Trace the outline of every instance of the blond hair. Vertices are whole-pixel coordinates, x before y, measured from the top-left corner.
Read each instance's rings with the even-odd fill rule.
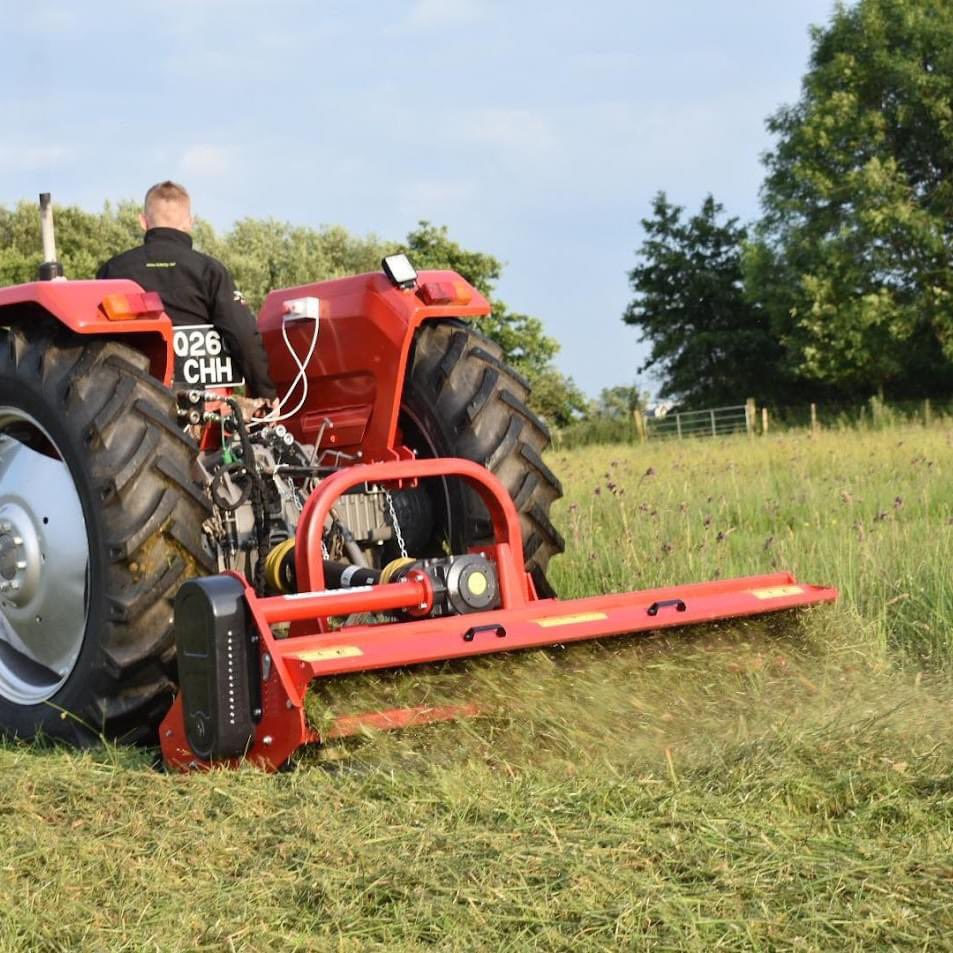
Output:
[[[147,227],[170,227],[190,231],[192,225],[190,196],[185,187],[170,180],[166,180],[152,186],[145,195],[143,210],[143,216]]]

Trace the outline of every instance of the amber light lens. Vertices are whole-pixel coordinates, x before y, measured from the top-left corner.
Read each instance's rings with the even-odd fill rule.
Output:
[[[163,305],[159,294],[155,292],[124,294],[111,294],[104,296],[101,306],[108,319],[114,321],[133,319],[144,316],[155,317],[163,312]]]

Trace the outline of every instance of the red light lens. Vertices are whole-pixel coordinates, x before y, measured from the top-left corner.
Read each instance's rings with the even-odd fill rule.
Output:
[[[418,293],[425,304],[433,306],[456,303],[457,299],[456,290],[452,284],[437,282],[425,282],[419,288]]]

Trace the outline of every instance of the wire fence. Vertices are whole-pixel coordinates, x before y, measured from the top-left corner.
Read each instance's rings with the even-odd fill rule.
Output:
[[[786,406],[760,405],[751,398],[743,404],[720,407],[652,414],[637,409],[628,417],[584,420],[552,433],[555,448],[566,449],[594,444],[643,442],[658,439],[682,439],[716,437],[742,433],[754,437],[781,430],[798,429],[883,429],[895,426],[914,424],[929,426],[953,419],[953,399],[928,399],[887,402],[876,396],[863,403],[843,403],[831,402]]]
[[[921,423],[928,426],[935,422],[953,416],[953,400],[944,398],[939,400],[929,398],[886,402],[875,396],[864,402],[821,402],[768,408],[769,426],[773,429],[807,428],[814,429],[862,428],[883,428],[903,424]]]
[[[658,416],[643,415],[642,419],[646,438],[656,439],[670,437],[679,438],[717,436],[751,431],[752,424],[749,405],[744,404],[725,407],[711,408],[702,410],[671,412]],[[638,416],[635,425],[639,429]]]

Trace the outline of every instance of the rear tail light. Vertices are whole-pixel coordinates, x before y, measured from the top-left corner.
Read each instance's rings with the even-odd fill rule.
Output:
[[[114,321],[133,319],[146,316],[156,317],[163,313],[164,307],[159,294],[155,292],[141,292],[143,293],[109,294],[104,296],[101,307],[108,319]]]
[[[472,300],[472,291],[468,285],[462,282],[440,282],[433,281],[422,283],[418,290],[418,294],[425,304],[432,306],[453,304],[466,305]]]

